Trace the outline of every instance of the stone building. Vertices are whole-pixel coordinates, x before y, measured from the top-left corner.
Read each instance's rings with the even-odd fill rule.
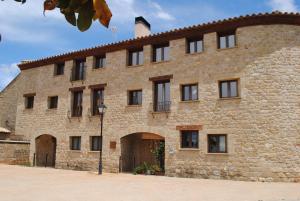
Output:
[[[165,153],[159,164],[164,167],[165,175],[172,176],[263,181],[300,181],[300,14],[274,12],[234,18],[183,28],[157,34],[150,35],[150,25],[143,17],[136,18],[136,38],[102,46],[77,51],[19,64],[21,73],[18,79],[16,111],[15,133],[30,141],[30,159],[31,163],[69,169],[96,170],[98,166],[100,121],[96,106],[103,101],[107,108],[104,118],[103,139],[103,167],[106,172],[132,171],[136,166],[144,162],[151,163],[157,162],[152,153],[159,143],[164,143]],[[14,115],[13,111],[4,114]]]

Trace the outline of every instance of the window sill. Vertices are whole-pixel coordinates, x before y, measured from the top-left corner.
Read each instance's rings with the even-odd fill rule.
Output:
[[[82,116],[72,116],[69,118],[73,119],[78,118],[82,118]]]
[[[200,149],[198,148],[179,148],[179,151],[200,151]]]
[[[152,114],[160,114],[171,113],[171,111],[151,111]]]
[[[185,53],[186,56],[190,56],[188,55],[193,56],[200,55],[204,53],[204,51],[200,51],[202,52],[189,53]]]
[[[68,150],[69,152],[74,153],[81,153],[81,150]]]
[[[92,71],[105,70],[107,68],[105,67],[101,67],[97,68],[92,68]]]
[[[185,101],[181,101],[178,103],[197,103],[201,101],[199,100],[189,100]]]
[[[100,153],[100,151],[89,151],[87,152],[92,154],[95,153]]]
[[[236,49],[239,47],[237,45],[233,47],[223,48],[217,48],[217,51],[229,50]]]
[[[126,67],[130,69],[130,68],[134,68],[143,67],[144,65],[145,64],[141,64],[139,65],[126,65]]]
[[[142,105],[127,105],[126,108],[138,108],[142,107]]]
[[[229,155],[228,151],[227,153],[206,153],[206,155],[219,155],[228,156]]]
[[[240,100],[242,98],[240,97],[230,97],[226,98],[219,98],[219,100]]]
[[[152,61],[151,64],[161,64],[170,62],[170,60],[165,60],[167,61],[157,61],[159,62],[155,61]]]
[[[50,108],[46,109],[46,111],[57,111],[59,109],[57,108]]]
[[[86,80],[83,79],[81,80],[71,80],[72,83],[80,82],[84,82]]]

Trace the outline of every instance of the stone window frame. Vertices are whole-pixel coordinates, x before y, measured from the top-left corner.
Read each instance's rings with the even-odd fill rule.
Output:
[[[200,148],[200,137],[199,130],[180,130],[180,149],[191,150],[189,149],[194,150],[192,149],[196,150],[199,150]],[[184,132],[197,132],[197,147],[190,146],[188,147],[183,147],[182,140]]]
[[[90,85],[87,87],[91,90],[90,93],[90,115],[93,116],[99,116],[98,111],[99,110],[94,108],[95,106],[95,102],[94,95],[96,94],[94,94],[96,90],[101,90],[102,92],[102,98],[101,103],[104,103],[105,97],[105,89],[107,85],[105,82],[104,84],[100,84]]]
[[[90,151],[93,152],[99,152],[101,147],[101,138],[98,134],[98,136],[94,135],[92,136],[90,136],[90,141],[89,139],[90,145]],[[96,138],[99,142],[98,141],[98,146],[95,150],[94,148],[94,144],[93,143],[94,141],[92,140]]]
[[[30,110],[34,108],[34,105],[36,93],[27,93],[29,94],[25,94],[23,95],[24,99],[24,106],[26,110]],[[29,105],[29,99],[31,99],[32,97],[32,104]]]
[[[93,69],[102,69],[106,67],[107,63],[106,54],[103,54],[99,55],[93,56]],[[98,61],[96,60],[99,60],[99,66],[97,65]],[[102,59],[102,63],[101,61]]]
[[[54,76],[60,76],[64,75],[65,67],[65,62],[62,62],[54,64]]]
[[[144,65],[145,60],[144,47],[142,46],[143,47],[132,49],[127,49],[127,58],[126,58],[127,60],[126,65],[127,63],[127,67],[136,67]],[[138,57],[137,57],[139,62],[137,63],[139,64],[133,64],[132,61],[132,55],[133,53],[137,53],[138,51]],[[140,56],[141,58],[140,53],[142,53],[142,58],[141,60]]]
[[[237,30],[235,28],[234,30],[230,30],[222,32],[217,32],[216,37],[217,35],[217,49],[220,50],[224,50],[228,49],[235,48],[238,46],[237,34]],[[229,37],[233,35],[234,37],[234,46],[230,47],[229,44]],[[221,37],[225,37],[226,43],[225,47],[222,48],[221,45]]]
[[[127,90],[127,105],[130,106],[142,106],[143,102],[143,90],[141,89],[134,89],[130,90]],[[139,103],[135,104],[131,101],[131,93],[133,92],[141,92],[141,101],[140,105]]]
[[[57,109],[58,107],[58,96],[57,95],[55,96],[49,96],[48,99],[48,109],[52,109],[50,110],[54,109]],[[56,99],[56,103],[53,107],[52,105],[52,102],[51,102],[55,97]]]
[[[180,84],[180,98],[181,102],[191,102],[195,101],[195,102],[199,100],[199,83],[197,82],[192,82],[194,83],[190,83]],[[197,87],[197,99],[195,99],[193,100],[192,98],[188,100],[184,100],[183,94],[184,96],[183,88],[186,86],[193,86],[196,85]]]
[[[151,54],[152,52],[151,59],[152,63],[157,63],[166,62],[171,60],[170,55],[171,50],[170,43],[168,40],[167,42],[156,44],[152,44],[152,49]],[[161,54],[161,60],[159,61],[157,61],[156,54],[156,52],[158,48],[163,48]],[[165,48],[168,48],[168,58],[165,58],[165,54],[164,52]]]
[[[226,154],[230,153],[228,151],[228,134],[207,134],[207,153],[210,154]],[[215,152],[211,152],[210,150],[209,137],[211,136],[215,136],[219,137],[221,136],[225,136],[225,151],[223,152],[219,151]]]
[[[204,36],[202,35],[203,36],[192,37],[186,38],[186,54],[196,54],[203,53],[204,51]],[[200,41],[202,45],[202,47],[201,51],[197,51],[191,52],[190,49],[190,43],[194,43],[195,47],[196,49],[196,46],[198,50],[200,48],[196,45],[197,43],[195,45],[195,42],[197,42]]]
[[[241,82],[240,78],[226,78],[228,79],[224,79],[218,80],[218,96],[220,100],[236,99],[240,99],[241,97]],[[222,91],[221,84],[224,82],[229,82],[231,81],[236,81],[237,83],[237,96],[234,96],[222,97],[222,94],[221,89]]]
[[[70,136],[69,139],[69,143],[70,141],[69,147],[71,151],[81,151],[81,143],[82,137],[80,136]],[[77,145],[73,144],[73,143],[76,138],[78,141],[79,142],[75,144]]]

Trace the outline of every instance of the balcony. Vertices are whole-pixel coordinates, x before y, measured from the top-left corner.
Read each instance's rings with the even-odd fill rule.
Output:
[[[81,117],[82,115],[82,106],[78,106],[80,107],[74,107],[72,111],[72,117]]]
[[[155,103],[153,108],[154,112],[170,112],[171,105],[171,101],[165,101],[161,102],[157,102]]]

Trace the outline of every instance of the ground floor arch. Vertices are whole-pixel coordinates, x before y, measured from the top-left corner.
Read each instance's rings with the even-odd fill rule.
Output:
[[[158,165],[164,172],[164,158],[165,160],[164,152],[164,148],[165,138],[159,135],[151,133],[143,132],[138,132],[140,133],[135,133],[127,135],[121,138],[121,149],[120,172],[133,172],[134,169],[142,164],[146,163],[150,165]],[[158,149],[162,147],[163,145],[163,153],[159,155],[155,154]]]
[[[51,135],[45,134],[46,135],[41,135],[36,138],[35,141],[35,164],[36,166],[51,167],[55,167],[56,153],[56,149],[57,141],[55,137]]]

